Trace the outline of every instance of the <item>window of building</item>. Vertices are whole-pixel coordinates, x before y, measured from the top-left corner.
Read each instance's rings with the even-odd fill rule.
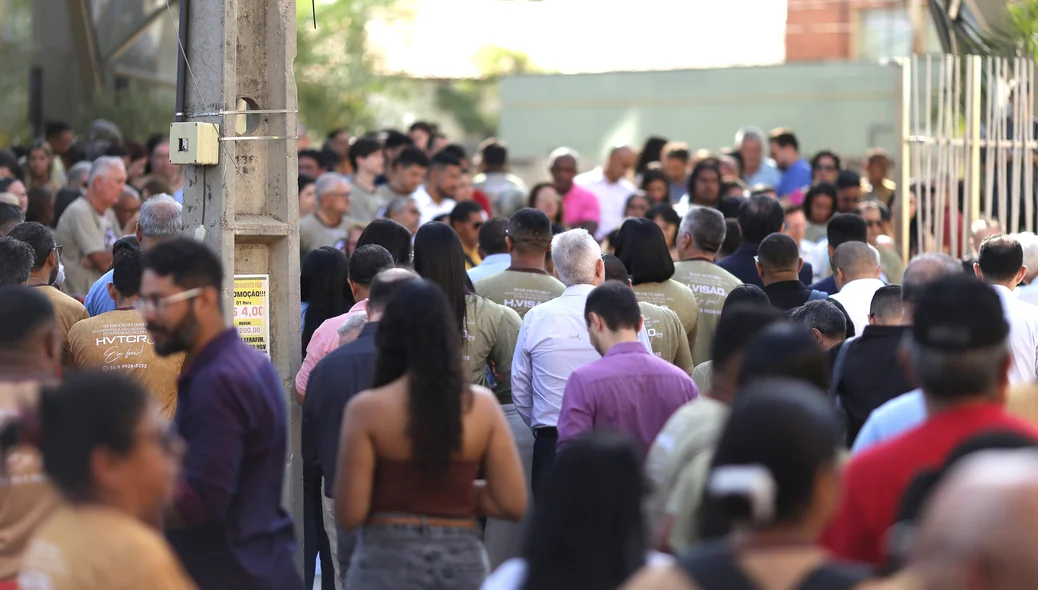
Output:
[[[872,8],[862,9],[857,12],[857,20],[855,32],[855,57],[860,60],[875,61],[887,58],[911,56],[912,52],[912,27],[907,8],[903,7],[894,8]],[[943,51],[935,29],[928,16],[924,11],[925,24],[924,53],[938,53]]]

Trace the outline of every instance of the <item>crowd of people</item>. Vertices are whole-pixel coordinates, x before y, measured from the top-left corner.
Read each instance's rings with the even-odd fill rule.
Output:
[[[184,235],[179,170],[168,162],[168,139],[139,146],[102,120],[79,142],[67,125],[53,124],[39,142],[0,156],[0,590],[313,588],[319,571],[322,590],[743,589],[1027,589],[1037,574],[1028,553],[1038,543],[1028,510],[1038,486],[1038,371],[1038,235],[1008,235],[990,219],[972,225],[967,251],[955,252],[913,232],[906,262],[891,226],[891,207],[905,190],[889,180],[890,158],[870,150],[859,174],[826,149],[806,160],[793,130],[739,129],[734,148],[711,153],[653,136],[639,150],[619,145],[591,170],[567,147],[550,154],[546,180],[530,186],[510,172],[506,144],[487,139],[472,156],[428,123],[360,136],[333,130],[320,150],[299,142],[299,204],[301,367],[296,375],[279,375],[267,356],[244,343],[223,313],[222,290],[232,273],[207,246]],[[288,399],[301,406],[302,540],[282,502],[290,444]],[[293,558],[302,543],[303,569]]]

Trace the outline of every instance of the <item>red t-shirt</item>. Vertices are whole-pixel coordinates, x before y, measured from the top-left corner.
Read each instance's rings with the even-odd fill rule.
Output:
[[[893,525],[904,493],[914,477],[922,470],[938,467],[957,446],[976,435],[991,431],[1010,431],[1038,438],[1038,429],[1028,423],[1007,414],[1001,406],[993,404],[973,404],[933,414],[926,422],[898,437],[876,446],[854,457],[845,468],[843,495],[837,514],[822,537],[822,544],[837,556],[854,561],[879,565],[884,560],[887,530]]]

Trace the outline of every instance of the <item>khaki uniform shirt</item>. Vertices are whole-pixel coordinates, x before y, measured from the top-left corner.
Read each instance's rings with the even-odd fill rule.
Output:
[[[633,287],[639,301],[643,301],[669,309],[675,312],[680,320],[685,332],[690,349],[694,349],[697,338],[700,311],[693,292],[686,285],[674,280],[669,280],[657,283],[648,283],[637,285]]]
[[[161,534],[133,517],[108,507],[91,505],[76,506],[63,505],[39,529],[25,555],[25,566],[19,578],[19,588],[26,590],[82,590],[86,589],[133,590],[144,588],[155,590],[192,590],[196,587],[184,570]]]
[[[177,402],[178,380],[185,357],[184,352],[164,358],[157,355],[143,319],[137,311],[117,309],[82,321],[75,325],[69,335],[72,365],[84,369],[98,369],[105,372],[116,372],[134,379],[149,392],[160,406],[166,419],[171,421],[175,415]]]
[[[494,302],[508,307],[517,312],[520,318],[524,318],[528,311],[537,305],[561,296],[566,288],[560,281],[543,271],[532,269],[512,268],[476,281],[474,285],[477,294]]]
[[[404,198],[413,196],[413,194],[402,194],[398,193],[391,188],[388,183],[384,183],[376,188],[374,194],[374,198],[380,207],[385,207],[393,200],[397,198]]]
[[[477,295],[466,296],[466,325],[462,355],[463,368],[469,383],[490,387],[495,393],[502,404],[511,404],[511,368],[514,351],[522,321],[516,312],[509,308]],[[497,384],[493,388],[487,374],[487,366],[492,363],[496,376]]]
[[[54,233],[55,242],[63,246],[61,260],[65,268],[66,277],[61,290],[71,295],[85,295],[90,288],[108,269],[96,269],[84,267],[83,261],[88,255],[101,252],[110,251],[118,237],[119,225],[114,213],[110,208],[100,215],[83,196],[73,201],[62,214]]]
[[[299,221],[299,240],[301,257],[304,258],[312,251],[322,247],[333,247],[342,251],[346,252],[350,229],[355,222],[349,217],[343,216],[339,224],[332,227],[326,225],[317,217],[316,213],[311,213]]]
[[[678,281],[691,289],[694,295],[700,311],[698,335],[693,350],[693,359],[696,366],[712,358],[712,347],[717,325],[724,302],[731,291],[743,283],[726,270],[711,262],[703,260],[690,260],[675,263],[675,273],[672,280]]]
[[[27,445],[14,447],[7,455],[0,473],[0,551],[0,582],[14,580],[21,568],[23,554],[37,528],[51,513],[59,502],[59,497],[44,474],[41,455],[36,448]],[[39,384],[32,381],[0,382],[0,428],[20,413],[23,405],[33,407],[37,404],[39,393]]]
[[[77,322],[89,318],[89,314],[84,306],[77,300],[51,286],[37,286],[38,291],[47,297],[54,309],[58,327],[62,338],[64,364],[71,364],[69,341],[68,335],[71,329]]]
[[[653,354],[683,370],[687,374],[691,374],[693,370],[693,360],[684,329],[676,313],[672,310],[645,302],[639,302],[645,330],[652,345]]]
[[[363,223],[369,223],[377,218],[379,210],[386,206],[389,203],[383,201],[377,194],[378,190],[377,186],[373,193],[367,191],[357,183],[351,183],[351,190],[349,216],[356,221]]]
[[[904,271],[904,265],[899,254],[891,248],[885,247],[878,247],[877,249],[880,255],[881,265],[882,270],[890,284],[899,285],[902,283],[902,278]]]
[[[646,513],[650,527],[654,530],[653,538],[658,538],[658,529],[666,508],[686,469],[700,454],[712,450],[721,433],[730,413],[730,408],[725,404],[701,395],[698,399],[684,405],[668,420],[654,442],[646,459],[646,473],[654,490],[645,503]]]

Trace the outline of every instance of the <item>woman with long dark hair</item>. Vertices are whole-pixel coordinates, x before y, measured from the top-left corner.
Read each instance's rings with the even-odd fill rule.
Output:
[[[644,488],[640,454],[630,440],[609,434],[593,433],[572,443],[559,456],[544,484],[525,542],[523,557],[510,560],[499,567],[484,583],[482,590],[614,590],[648,560],[661,564],[671,562],[666,556],[649,550],[641,509]]]
[[[468,383],[490,387],[504,404],[511,404],[511,366],[515,345],[522,322],[517,313],[512,309],[475,294],[465,269],[464,253],[458,235],[446,224],[431,222],[421,226],[415,237],[414,269],[421,276],[438,285],[443,291],[454,314],[454,324],[459,334],[463,335],[462,349],[464,373]]]
[[[807,227],[804,238],[813,242],[817,242],[826,236],[826,231],[828,222],[836,212],[837,189],[834,184],[823,182],[813,185],[807,192],[803,202],[803,207],[807,221]]]
[[[487,574],[487,557],[479,537],[476,515],[519,521],[526,508],[526,490],[516,448],[501,408],[489,390],[469,384],[462,368],[461,336],[456,317],[442,289],[428,280],[404,279],[388,302],[376,338],[377,352],[372,388],[355,396],[348,404],[344,415],[334,498],[337,523],[346,531],[360,528],[346,581],[348,590],[397,590],[402,588],[457,590],[477,589]],[[481,467],[486,481],[475,480]]]
[[[714,540],[693,547],[681,555],[677,564],[644,568],[628,587],[632,590],[663,588],[678,590],[725,590],[731,588],[795,588],[818,587],[836,590],[854,589],[869,576],[867,571],[835,562],[815,543],[838,506],[841,482],[839,457],[844,435],[829,395],[805,382],[787,379],[765,379],[751,384],[738,392],[711,462],[700,519],[700,537]]]
[[[647,170],[650,164],[661,162],[663,148],[668,144],[668,139],[658,136],[649,136],[646,140],[642,148],[639,152],[637,163],[635,167],[635,173],[638,178]]]
[[[196,588],[179,563],[159,530],[163,513],[173,497],[184,447],[180,438],[170,432],[157,404],[135,383],[115,373],[84,373],[68,376],[60,387],[42,390],[36,412],[7,422],[0,432],[0,460],[10,468],[17,462],[7,460],[9,452],[31,446],[39,448],[46,475],[66,501],[37,529],[22,559],[19,588],[161,588],[165,590],[186,590]]]
[[[687,199],[688,205],[698,205],[710,207],[717,207],[721,196],[721,184],[722,176],[720,168],[714,159],[707,159],[696,164],[689,177]]]
[[[655,222],[649,219],[627,219],[621,227],[615,243],[615,256],[621,260],[631,277],[632,285],[639,300],[670,309],[678,315],[687,337],[690,350],[694,349],[698,332],[699,310],[694,294],[689,287],[672,279],[675,272],[675,265],[662,230]]]
[[[309,253],[303,263],[301,271],[301,289],[300,294],[301,306],[302,350],[306,351],[314,332],[325,320],[346,313],[355,303],[348,282],[348,259],[342,251],[333,247],[322,247]]]
[[[380,245],[390,252],[396,265],[403,267],[412,267],[412,236],[406,227],[392,220],[383,218],[374,220],[365,227],[356,244],[356,249],[369,244]]]
[[[563,225],[563,210],[562,199],[551,182],[542,182],[532,187],[529,194],[528,203],[528,207],[537,209],[545,213],[549,218],[553,224]]]

